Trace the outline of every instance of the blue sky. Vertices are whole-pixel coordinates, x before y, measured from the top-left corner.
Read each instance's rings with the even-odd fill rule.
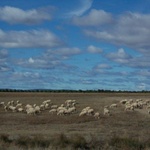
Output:
[[[150,0],[122,0],[124,1],[118,0],[61,0],[30,0],[30,2],[23,0],[1,0],[0,5],[0,88],[27,89],[77,89],[90,90],[100,89],[111,90],[150,90],[150,33]]]

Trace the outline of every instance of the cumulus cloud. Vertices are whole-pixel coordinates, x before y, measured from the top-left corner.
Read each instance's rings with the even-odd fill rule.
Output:
[[[71,48],[65,47],[67,48],[52,49],[46,50],[41,56],[35,57],[31,57],[27,59],[20,59],[16,61],[18,62],[14,62],[18,65],[24,67],[39,69],[56,69],[61,68],[66,69],[64,68],[69,67],[69,65],[64,63],[64,60],[68,59],[75,55],[77,55],[81,53],[81,50],[75,47]]]
[[[91,8],[93,1],[94,0],[80,0],[79,3],[80,4],[79,7],[74,10],[71,11],[65,14],[66,17],[70,18],[74,16],[80,16],[84,14],[85,12]]]
[[[150,39],[150,32],[149,28],[150,24],[150,14],[146,14],[134,13],[128,12],[130,13],[125,13],[114,18],[115,21],[109,27],[105,28],[99,28],[102,26],[98,26],[98,28],[92,29],[88,29],[84,30],[84,33],[88,36],[96,39],[100,41],[103,41],[108,42],[113,44],[126,46],[134,49],[140,52],[150,54],[149,47],[150,49],[149,37]],[[89,21],[88,25],[92,24]],[[90,19],[90,18],[91,17],[87,18]],[[97,19],[99,19],[98,16]]]
[[[123,48],[119,48],[117,52],[112,52],[105,55],[106,58],[110,60],[119,64],[121,64],[125,65],[129,67],[136,68],[149,68],[150,66],[150,62],[149,55],[146,55],[142,54],[139,56],[132,56],[126,52],[125,51]]]
[[[0,49],[0,72],[5,72],[14,70],[9,66],[9,55],[7,50],[6,49],[2,49],[1,51]]]
[[[111,14],[106,12],[102,10],[99,10],[93,9],[88,13],[90,14],[80,17],[76,17],[78,16],[73,17],[73,21],[72,19],[73,24],[80,26],[97,26],[110,23],[113,21],[112,15]]]
[[[40,23],[45,20],[51,20],[51,17],[50,12],[51,8],[50,7],[46,8],[33,9],[29,10],[22,10],[22,9],[10,6],[6,6],[4,7],[0,7],[0,20],[7,22],[11,24],[25,24],[29,25],[36,24]]]
[[[47,30],[39,30],[21,31],[8,31],[6,32],[2,30],[0,30],[0,47],[7,48],[47,48],[60,46],[62,43],[59,38],[54,35],[54,34]]]
[[[132,58],[132,56],[126,53],[123,48],[120,48],[120,50],[119,48],[117,52],[112,52],[106,55],[107,58],[115,62],[122,63],[124,64],[129,63]]]
[[[100,48],[96,47],[92,45],[91,45],[87,47],[87,51],[90,53],[102,53],[104,51]]]

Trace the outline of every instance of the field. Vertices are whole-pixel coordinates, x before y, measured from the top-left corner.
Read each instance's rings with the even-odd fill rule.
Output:
[[[0,107],[0,149],[21,149],[79,149],[102,149],[115,150],[124,149],[129,150],[133,149],[138,150],[146,150],[150,149],[150,116],[145,109],[140,109],[133,111],[124,111],[124,106],[119,103],[120,100],[125,99],[150,99],[150,93],[43,93],[7,93],[0,92],[0,102],[4,101],[6,103],[9,101],[14,100],[15,101],[20,100],[21,103],[26,104],[35,104],[39,105],[45,100],[50,99],[55,104],[60,105],[64,103],[68,99],[75,99],[78,103],[76,107],[77,111],[70,115],[62,116],[58,116],[55,114],[49,114],[49,110],[44,110],[41,114],[35,115],[28,115],[24,113],[12,112],[5,112],[3,108],[4,107]],[[79,114],[84,107],[89,106],[96,111],[100,112],[100,119],[96,119],[92,116],[85,116],[79,117]],[[104,116],[103,113],[104,106],[112,104],[113,103],[118,103],[118,108],[110,109],[112,116]],[[34,140],[31,145],[31,139]]]

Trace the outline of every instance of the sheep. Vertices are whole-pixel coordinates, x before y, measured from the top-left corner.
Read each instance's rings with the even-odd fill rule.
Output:
[[[18,99],[16,102],[17,104],[21,102],[19,101]]]
[[[28,104],[24,107],[27,108],[25,109],[32,108],[32,105]]]
[[[22,103],[18,103],[16,106],[16,108],[22,107]]]
[[[58,105],[52,105],[51,108],[53,109],[57,109],[58,107]]]
[[[4,106],[5,113],[6,111],[7,113],[8,107],[9,106]]]
[[[150,108],[150,105],[149,105],[145,108],[148,109]]]
[[[44,110],[45,109],[45,105],[43,104],[40,105],[40,110]]]
[[[66,114],[67,110],[65,109],[60,109],[57,113],[57,115],[62,115]]]
[[[128,101],[125,99],[120,101],[121,104],[124,104]]]
[[[14,101],[12,101],[14,100],[10,101],[10,103],[13,107],[14,104]]]
[[[110,115],[110,111],[106,108],[104,108],[104,115]]]
[[[0,106],[5,106],[5,103],[4,102],[0,102]]]
[[[10,106],[7,108],[13,112],[17,111],[16,110],[16,107],[12,106]]]
[[[125,111],[130,110],[134,111],[134,107],[131,105],[126,105],[125,107]]]
[[[57,109],[53,109],[55,108],[52,109],[48,112],[52,114],[57,112]]]
[[[138,108],[138,104],[139,103],[135,102],[131,104],[131,107]]]
[[[44,109],[48,109],[49,108],[49,104],[47,102],[44,107],[46,108]]]
[[[100,113],[98,112],[97,111],[94,115],[95,120],[96,119],[99,119],[100,117]]]
[[[33,114],[35,115],[35,109],[31,107],[26,110],[26,111],[28,115]]]
[[[67,111],[69,114],[75,112],[76,110],[76,108],[74,107],[70,107]]]
[[[17,111],[19,112],[23,112],[25,110],[22,108],[18,108]]]
[[[117,104],[112,104],[111,103],[110,108],[116,108],[117,106]]]
[[[40,109],[39,105],[38,107],[37,105],[34,109],[36,114],[41,112]]]
[[[81,111],[79,115],[80,116],[85,116],[87,113],[87,111]]]
[[[87,112],[87,114],[91,116],[92,115],[94,114],[94,109],[89,109]]]

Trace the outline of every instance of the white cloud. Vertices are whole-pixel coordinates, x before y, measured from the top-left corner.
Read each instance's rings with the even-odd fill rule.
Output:
[[[80,0],[79,3],[80,4],[79,7],[74,10],[73,10],[70,12],[66,14],[65,15],[65,16],[70,18],[74,16],[80,16],[84,14],[87,10],[91,8],[93,1],[94,0]]]
[[[7,22],[11,24],[25,24],[30,25],[40,23],[45,20],[51,20],[50,9],[51,8],[47,9],[35,9],[27,10],[23,10],[19,8],[8,6],[4,6],[6,7],[0,7],[0,20]]]
[[[93,9],[88,13],[90,14],[80,17],[76,17],[78,16],[73,17],[73,21],[72,19],[73,24],[80,26],[97,26],[110,23],[113,21],[112,15],[111,14],[106,12],[102,10],[99,10]]]
[[[28,62],[32,64],[33,62],[34,64],[34,60],[31,56],[28,61]]]
[[[96,40],[103,41],[118,45],[122,46],[126,46],[134,49],[140,52],[149,54],[150,56],[150,50],[149,52],[150,46],[150,41],[149,43],[150,36],[150,32],[149,28],[150,24],[150,14],[145,14],[133,13],[129,12],[113,18],[115,20],[111,25],[108,23],[105,28],[103,25],[102,29],[100,25],[96,28],[89,29],[85,29],[84,32],[87,36],[95,38]],[[91,22],[87,23],[87,25],[91,25]],[[98,16],[97,19],[99,19]]]
[[[92,45],[91,45],[87,47],[87,51],[91,53],[102,53],[104,51],[100,48],[96,47]]]
[[[70,58],[75,55],[77,55],[81,53],[80,49],[73,47],[75,48],[71,48],[65,47],[67,48],[51,49],[44,51],[44,52],[41,56],[37,57],[31,57],[28,59],[20,59],[15,62],[15,64],[19,65],[20,66],[28,68],[43,69],[53,69],[60,68],[58,69],[62,68],[64,69],[69,66],[69,64],[65,64],[64,61],[65,60]]]
[[[1,30],[0,31],[0,47],[7,48],[48,48],[58,46],[62,44],[62,43],[54,34],[47,30],[40,30],[22,31],[9,31],[5,32]]]
[[[129,63],[129,61],[130,61],[132,57],[128,54],[125,52],[123,48],[120,48],[120,50],[119,48],[117,52],[112,52],[106,55],[107,58],[111,60],[119,63],[123,63],[124,64]]]

